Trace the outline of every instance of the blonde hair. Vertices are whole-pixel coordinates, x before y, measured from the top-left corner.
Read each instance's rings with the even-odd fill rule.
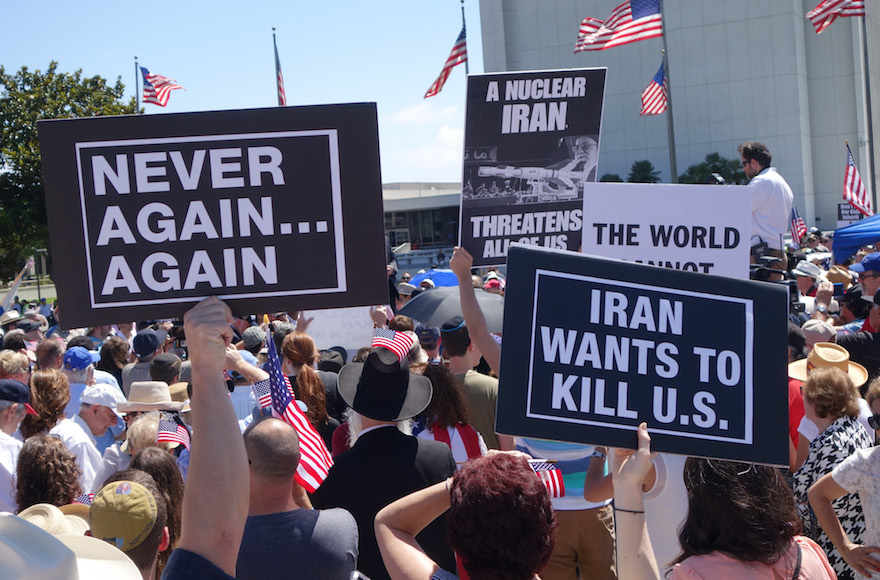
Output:
[[[6,350],[0,351],[0,377],[8,377],[20,374],[29,370],[29,361],[27,356],[18,351]]]
[[[170,449],[170,443],[157,443],[160,411],[152,411],[139,416],[129,425],[127,430],[128,452],[133,455],[138,451],[151,447],[157,447],[166,451]]]

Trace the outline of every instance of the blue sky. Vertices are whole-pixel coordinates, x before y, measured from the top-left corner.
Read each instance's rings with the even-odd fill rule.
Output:
[[[378,106],[382,181],[460,181],[466,84],[463,64],[454,69],[441,94],[426,100],[422,97],[439,73],[461,28],[461,6],[459,0],[401,0],[312,2],[264,0],[246,2],[186,0],[139,3],[99,0],[74,3],[49,0],[39,3],[9,2],[3,7],[4,31],[0,38],[0,63],[11,73],[21,68],[44,69],[51,60],[59,61],[59,70],[66,72],[82,69],[85,76],[100,75],[113,81],[121,75],[128,96],[134,96],[134,55],[151,72],[175,78],[187,91],[174,91],[166,108],[145,104],[146,114],[276,106],[272,29],[274,25],[289,105],[301,105],[375,101]],[[478,0],[466,0],[470,73],[483,72]]]

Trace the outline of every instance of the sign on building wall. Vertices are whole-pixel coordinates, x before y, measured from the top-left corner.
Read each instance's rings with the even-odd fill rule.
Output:
[[[514,242],[546,247],[576,250],[580,247],[583,219],[584,184],[596,181],[606,69],[573,69],[564,70],[477,75],[468,76],[468,87],[460,228],[460,244],[472,253],[475,266],[504,265],[508,247]]]
[[[784,286],[680,271],[515,244],[509,251],[502,362],[496,429],[500,433],[590,444],[633,447],[636,427],[644,420],[648,425],[654,451],[782,465],[788,463],[787,420],[786,368],[779,358],[786,348],[787,291]]]
[[[584,204],[583,253],[622,259],[673,269],[748,279],[749,269],[751,190],[745,186],[596,183],[585,186]]]
[[[213,294],[225,299],[239,313],[360,305],[387,301],[376,109],[374,104],[356,104],[44,121],[39,126],[50,235],[58,292],[63,304],[64,324],[68,327],[179,316],[202,298]]]

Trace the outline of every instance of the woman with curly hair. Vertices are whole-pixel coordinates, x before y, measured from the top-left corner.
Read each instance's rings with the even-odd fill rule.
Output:
[[[48,503],[59,507],[73,502],[83,493],[79,480],[82,473],[76,462],[76,458],[57,437],[45,435],[35,435],[25,440],[19,455],[16,472],[17,487],[16,500],[19,512],[35,504]]]
[[[844,371],[834,367],[812,369],[803,385],[805,416],[817,426],[819,434],[810,444],[808,456],[801,467],[793,474],[794,492],[798,502],[798,509],[807,532],[825,551],[832,566],[841,580],[855,579],[855,572],[847,563],[827,535],[818,525],[808,502],[808,491],[811,486],[858,450],[871,448],[872,439],[857,419],[859,414],[858,392],[851,379]],[[833,501],[834,510],[847,536],[856,544],[864,543],[865,520],[858,494],[849,493]]]
[[[410,366],[411,372],[424,375],[432,382],[433,394],[430,403],[416,420],[423,428],[415,434],[420,438],[444,442],[451,448],[455,461],[459,464],[486,454],[487,447],[482,437],[468,422],[468,409],[458,381],[445,366],[417,363]]]
[[[340,398],[337,391],[336,374],[317,370],[316,365],[319,359],[319,354],[312,337],[303,333],[291,333],[284,338],[281,349],[282,359],[282,370],[290,379],[296,397],[306,405],[308,418],[323,439],[328,449],[332,447],[332,433],[339,425],[339,418],[332,413],[341,413],[338,409]]]
[[[74,456],[81,471],[80,483],[83,490],[91,490],[97,472],[101,466],[102,460],[94,443],[88,426],[80,416],[76,415],[72,418],[65,418],[65,408],[70,400],[69,382],[66,376],[56,369],[42,369],[32,374],[31,381],[31,405],[37,414],[26,416],[19,429],[24,438],[37,434],[47,434],[57,436]]]
[[[458,577],[442,569],[420,548],[415,536],[432,521],[447,511],[448,540],[457,555],[460,567],[464,568],[470,577],[486,580],[532,580],[548,563],[555,542],[556,518],[547,489],[528,464],[526,455],[518,452],[494,452],[469,462],[450,479],[404,497],[383,508],[375,518],[376,534],[383,560],[391,578],[395,580],[450,580]]]

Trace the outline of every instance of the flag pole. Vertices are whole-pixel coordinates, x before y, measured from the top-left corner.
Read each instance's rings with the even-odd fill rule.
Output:
[[[866,14],[861,17],[861,42],[863,50],[864,64],[864,75],[867,130],[868,160],[868,167],[873,208],[878,208],[877,201],[876,183],[874,165],[875,167],[872,111],[872,106],[870,86],[869,63],[867,41],[867,31],[866,22],[867,16]]]
[[[466,29],[465,15],[465,11],[464,4],[465,0],[461,0],[461,7],[462,17],[463,29],[467,30]],[[465,60],[466,74],[466,75],[469,74],[469,64],[468,60]]]
[[[669,158],[671,174],[671,183],[678,183],[674,130],[673,111],[671,93],[671,87],[672,85],[669,70],[666,33],[667,27],[666,15],[664,15],[663,2],[661,0],[660,4],[661,8],[661,18],[663,29],[663,61],[664,73],[667,86],[667,126],[669,153]]]
[[[276,92],[277,94],[278,106],[283,106],[287,104],[282,100],[282,94],[280,88],[279,78],[280,72],[280,63],[278,55],[277,47],[276,34],[275,32],[276,28],[272,26],[273,44],[275,60]]]
[[[136,74],[134,89],[135,87],[136,99],[136,114],[141,114],[140,109],[140,96],[139,81],[140,73],[138,63],[138,58],[135,54],[135,76]]]

